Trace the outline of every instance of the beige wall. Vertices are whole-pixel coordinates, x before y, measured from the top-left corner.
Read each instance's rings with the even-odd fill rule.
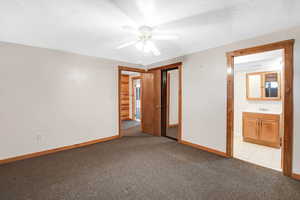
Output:
[[[184,140],[221,151],[226,152],[226,78],[227,74],[226,67],[226,58],[225,53],[234,50],[274,42],[290,39],[296,39],[294,57],[295,66],[294,75],[294,116],[295,120],[294,129],[294,144],[293,167],[294,173],[300,173],[300,123],[296,123],[300,121],[300,27],[299,27],[259,37],[204,51],[187,55],[186,56],[154,64],[149,67],[156,66],[174,62],[183,61],[183,134],[182,136]]]
[[[120,62],[83,56],[57,51],[4,43],[0,43],[0,159],[49,149],[115,135],[117,131],[117,72],[116,67]],[[296,39],[294,58],[295,63],[294,80],[294,104],[295,110],[293,171],[300,174],[300,123],[300,92],[300,27],[256,38],[192,54],[152,65],[156,66],[168,63],[183,61],[183,139],[187,141],[226,152],[226,60],[225,53],[233,50],[289,39]]]
[[[88,141],[116,135],[118,131],[117,108],[117,66],[120,64],[129,66],[129,64],[115,61],[84,56],[57,51],[5,43],[0,43],[0,159],[3,159],[16,156]]]
[[[168,71],[168,72],[170,79],[170,83],[169,90],[170,88],[169,95],[169,116],[169,125],[174,125],[178,124],[178,101],[179,83],[179,71],[177,70],[170,70],[172,71]]]

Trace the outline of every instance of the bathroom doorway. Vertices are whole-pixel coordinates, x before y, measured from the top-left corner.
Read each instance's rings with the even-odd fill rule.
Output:
[[[235,137],[240,137],[241,144],[245,143],[250,145],[244,146],[244,150],[249,150],[251,145],[259,145],[263,147],[255,160],[260,156],[264,156],[263,161],[269,165],[265,166],[262,161],[255,163],[262,166],[271,168],[267,159],[263,149],[267,147],[280,150],[276,155],[278,160],[276,169],[282,171],[285,176],[292,176],[292,163],[293,109],[293,51],[294,39],[240,50],[238,50],[227,53],[227,60],[228,64],[227,69],[227,157],[237,157],[239,152],[235,152],[239,147],[235,147],[240,144],[236,144]],[[267,59],[266,54],[279,56],[276,64],[270,64],[262,63],[258,65],[253,62],[249,65],[249,59],[255,57],[261,56]],[[238,72],[238,64],[243,65],[248,68],[254,63],[257,69],[259,65],[265,69],[247,73],[243,72]],[[257,106],[252,106],[258,102],[269,102],[272,101],[277,101],[276,105],[268,106],[264,103]],[[249,103],[244,106],[239,105],[241,99],[245,99]],[[271,68],[278,64],[277,69],[267,69],[268,65]],[[251,155],[247,159],[248,162],[255,162],[249,159]],[[243,74],[243,76],[237,76],[238,73]],[[242,160],[246,160],[245,156]],[[258,62],[263,62],[262,59]]]
[[[281,160],[282,139],[284,135],[283,125],[284,121],[282,113],[282,108],[284,96],[282,90],[282,84],[284,81],[282,74],[284,66],[283,63],[283,49],[271,51],[236,57],[234,59],[234,128],[233,157],[245,161],[268,168],[273,169],[278,171],[282,171]]]

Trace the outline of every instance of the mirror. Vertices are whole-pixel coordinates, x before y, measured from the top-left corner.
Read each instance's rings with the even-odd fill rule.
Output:
[[[247,73],[246,79],[247,83],[246,82],[247,87],[246,88],[247,96],[247,100],[280,100],[280,76],[279,72],[258,72],[254,73]]]
[[[265,97],[268,98],[278,98],[279,96],[279,88],[278,73],[274,72],[276,73],[268,73],[264,74],[264,89]]]
[[[260,98],[261,98],[262,94],[261,93],[261,83],[262,83],[260,74],[251,74],[250,76],[249,74],[248,81],[248,97],[251,98],[255,99]]]

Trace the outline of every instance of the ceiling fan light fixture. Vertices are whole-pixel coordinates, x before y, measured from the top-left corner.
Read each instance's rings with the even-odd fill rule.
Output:
[[[142,41],[138,41],[140,42],[137,42],[135,46],[137,50],[138,49],[139,51],[143,51],[143,47],[144,49],[143,45],[144,46]]]
[[[160,52],[155,45],[151,40],[143,40],[145,41],[140,41],[136,43],[135,47],[140,51],[144,52],[145,53],[152,53],[156,56],[159,56],[160,54]]]
[[[130,27],[124,27],[124,29],[126,28],[126,30],[136,30],[137,32],[137,39],[134,43],[134,41],[123,44],[118,47],[118,49],[124,48],[133,45],[135,45],[136,49],[145,53],[151,53],[156,56],[162,55],[161,54],[159,50],[154,43],[153,40],[174,40],[178,39],[178,36],[176,35],[154,35],[153,37],[153,28],[149,26],[142,26],[137,29],[132,28]]]
[[[144,50],[145,53],[150,53],[152,51],[151,42],[149,41],[145,41]]]

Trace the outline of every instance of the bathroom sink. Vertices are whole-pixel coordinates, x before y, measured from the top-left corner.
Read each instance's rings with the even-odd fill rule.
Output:
[[[245,112],[257,113],[270,114],[281,114],[281,111],[277,111],[267,110],[256,109],[258,110],[250,109],[252,110],[245,110]]]

